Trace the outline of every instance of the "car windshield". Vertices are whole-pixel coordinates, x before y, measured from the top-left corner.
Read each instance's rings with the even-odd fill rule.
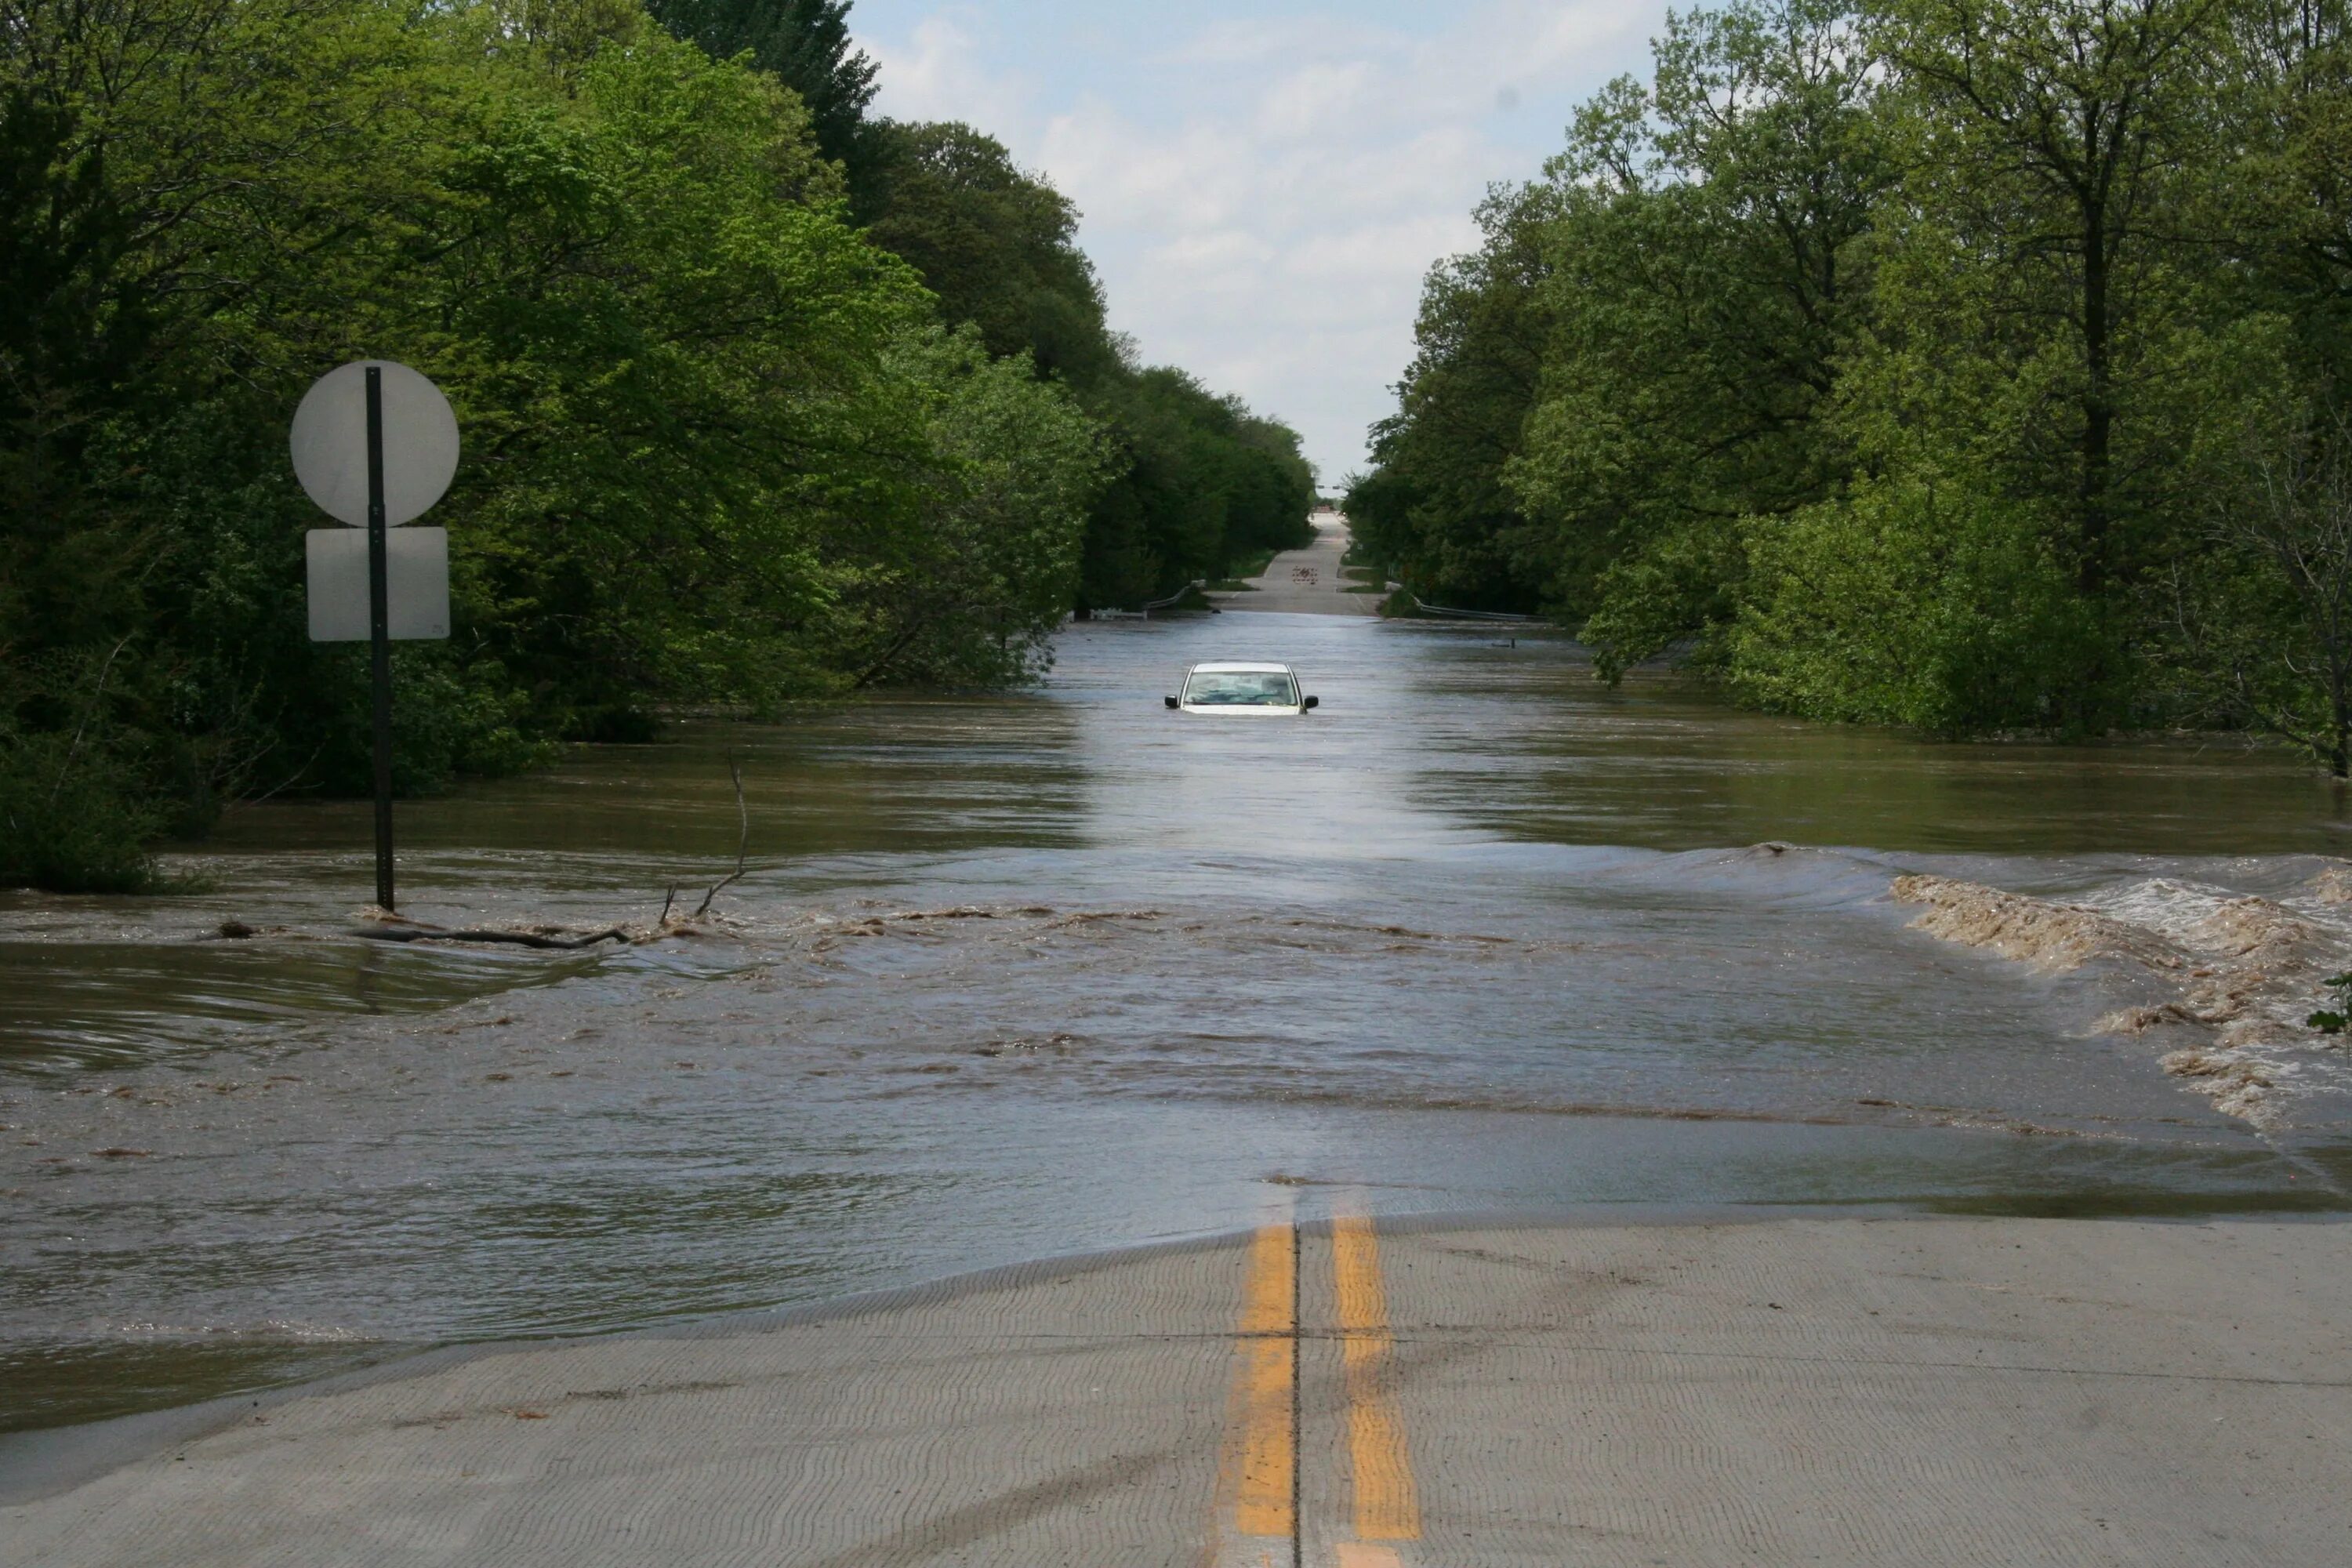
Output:
[[[1185,700],[1188,704],[1208,706],[1296,706],[1297,702],[1292,676],[1283,672],[1221,672],[1192,674],[1187,685]]]

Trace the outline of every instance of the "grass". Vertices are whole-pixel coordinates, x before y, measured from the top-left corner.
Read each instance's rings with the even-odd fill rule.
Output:
[[[1235,578],[1209,580],[1204,584],[1204,591],[1211,593],[1231,593],[1257,591],[1255,584]]]
[[[1269,549],[1245,555],[1228,562],[1226,577],[1221,581],[1236,582],[1243,579],[1263,575],[1278,552]]]

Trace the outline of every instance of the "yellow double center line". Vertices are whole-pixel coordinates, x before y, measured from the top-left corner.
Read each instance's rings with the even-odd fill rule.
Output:
[[[1295,1226],[1285,1224],[1263,1226],[1255,1234],[1236,1346],[1236,1396],[1241,1424],[1235,1531],[1243,1536],[1293,1537],[1297,1533],[1297,1247]]]
[[[1239,1537],[1286,1542],[1294,1563],[1302,1539],[1299,1514],[1299,1239],[1294,1225],[1264,1226],[1253,1235],[1235,1347],[1234,1439],[1229,1452],[1234,1533]],[[1401,1560],[1387,1543],[1419,1540],[1422,1518],[1402,1417],[1387,1384],[1393,1347],[1376,1234],[1369,1217],[1346,1217],[1334,1222],[1332,1243],[1336,1303],[1347,1400],[1347,1438],[1352,1477],[1353,1539],[1338,1543],[1339,1568],[1395,1568]],[[1246,1561],[1274,1563],[1276,1555],[1260,1547]]]
[[[1336,1219],[1332,1240],[1348,1405],[1348,1435],[1352,1472],[1355,1536],[1361,1542],[1416,1541],[1421,1535],[1420,1510],[1401,1415],[1387,1386],[1387,1369],[1393,1350],[1376,1237],[1369,1216]]]

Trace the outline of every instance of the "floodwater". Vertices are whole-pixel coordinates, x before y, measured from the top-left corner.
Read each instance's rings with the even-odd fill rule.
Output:
[[[451,925],[650,928],[733,869],[740,827],[726,758],[743,769],[749,868],[682,931],[581,952],[369,943],[346,935],[371,887],[363,805],[246,807],[180,868],[212,879],[204,895],[155,901],[0,894],[0,1426],[47,1426],[311,1374],[441,1342],[637,1328],[816,1300],[1019,1259],[1226,1229],[1293,1209],[1649,1215],[1822,1207],[2074,1214],[2343,1210],[2350,1058],[2274,1021],[2246,1100],[2159,1064],[2220,1028],[2185,1018],[2137,1035],[2100,1026],[2117,1009],[2164,1005],[2174,971],[2101,959],[2067,969],[1916,930],[1894,880],[1924,872],[2189,942],[2215,910],[2293,914],[2305,965],[2352,967],[2352,917],[2330,877],[2352,821],[2345,798],[2287,755],[2229,746],[1952,746],[1736,713],[1665,679],[1605,690],[1559,642],[1330,616],[1235,616],[1069,627],[1045,687],[1008,697],[883,699],[761,725],[692,724],[661,745],[579,752],[555,771],[401,808],[404,912]],[[1160,704],[1188,661],[1215,656],[1288,659],[1324,704],[1303,721],[1180,717]]]

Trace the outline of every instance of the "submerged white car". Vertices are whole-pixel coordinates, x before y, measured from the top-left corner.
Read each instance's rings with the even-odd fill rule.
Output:
[[[1318,706],[1318,698],[1302,695],[1297,676],[1288,666],[1276,663],[1219,662],[1194,665],[1188,670],[1181,696],[1165,697],[1166,707],[1190,713],[1277,716],[1301,714]]]

